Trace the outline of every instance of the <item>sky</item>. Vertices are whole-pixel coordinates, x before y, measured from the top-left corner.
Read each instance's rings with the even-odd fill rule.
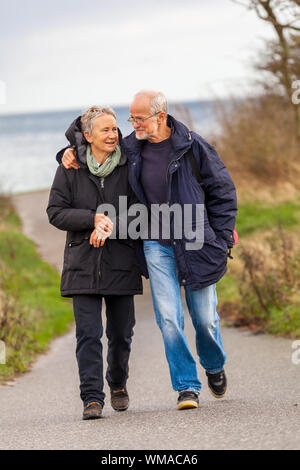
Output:
[[[258,49],[263,46],[263,39],[273,37],[272,27],[257,18],[255,14],[229,0],[116,0],[112,2],[99,0],[0,0],[0,114],[81,108],[96,104],[124,105],[129,103],[135,93],[142,89],[155,89],[163,91],[171,102],[205,99],[224,97],[229,94],[243,94],[254,75],[251,65]]]

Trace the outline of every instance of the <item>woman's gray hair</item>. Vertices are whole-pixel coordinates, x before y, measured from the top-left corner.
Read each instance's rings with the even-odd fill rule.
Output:
[[[116,115],[113,109],[108,106],[101,107],[99,106],[94,105],[88,109],[83,112],[81,118],[81,124],[82,132],[87,132],[89,136],[91,136],[93,129],[94,120],[98,117],[104,115],[112,115],[116,120]]]
[[[161,112],[168,113],[168,103],[166,98],[162,92],[150,90],[142,90],[136,94],[135,97],[140,96],[149,96],[151,105],[150,110],[151,114],[155,114]]]

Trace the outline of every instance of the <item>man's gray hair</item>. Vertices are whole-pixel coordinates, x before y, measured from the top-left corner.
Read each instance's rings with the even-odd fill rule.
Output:
[[[135,96],[135,97],[142,96],[148,96],[150,99],[151,105],[150,110],[151,114],[155,114],[161,112],[168,113],[168,103],[166,98],[162,92],[150,90],[140,90]]]
[[[91,136],[93,129],[94,120],[98,117],[104,115],[112,115],[116,120],[116,115],[113,109],[108,106],[104,106],[102,107],[94,105],[88,109],[83,112],[81,118],[81,124],[82,132],[87,132],[89,136]]]

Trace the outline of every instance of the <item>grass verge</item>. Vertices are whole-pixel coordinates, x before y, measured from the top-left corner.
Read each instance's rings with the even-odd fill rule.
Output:
[[[257,203],[250,203],[244,204],[239,207],[237,218],[237,227],[240,237],[248,237],[259,230],[265,231],[274,228],[279,222],[281,226],[286,229],[290,229],[294,228],[299,224],[300,216],[300,200],[291,201],[274,206],[270,206]]]
[[[1,224],[0,229],[0,340],[5,343],[6,355],[6,364],[0,364],[0,383],[28,370],[38,354],[46,351],[51,340],[57,335],[65,333],[73,319],[72,307],[69,300],[60,297],[60,277],[56,270],[47,263],[41,260],[33,242],[22,233],[20,221],[7,199],[1,198],[0,205]]]

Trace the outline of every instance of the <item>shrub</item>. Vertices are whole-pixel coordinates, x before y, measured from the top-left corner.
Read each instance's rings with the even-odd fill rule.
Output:
[[[274,332],[274,326],[279,324],[277,319],[281,318],[281,322],[284,329],[283,333],[297,332],[300,327],[300,315],[295,315],[296,311],[300,312],[300,301],[298,292],[300,288],[300,246],[296,235],[283,231],[280,224],[277,229],[271,236],[267,238],[265,246],[248,245],[240,249],[240,255],[243,262],[243,273],[239,280],[239,288],[241,300],[238,310],[238,317],[240,324],[249,325],[254,325],[258,328]],[[296,326],[291,323],[298,322]]]
[[[262,96],[249,98],[245,100],[234,101],[229,105],[220,102],[216,104],[216,114],[220,132],[213,136],[213,141],[225,164],[228,168],[239,189],[256,191],[262,188],[277,188],[288,183],[297,188],[300,188],[300,176],[299,145],[293,131],[293,121],[294,117],[291,108],[282,97],[271,95]]]

